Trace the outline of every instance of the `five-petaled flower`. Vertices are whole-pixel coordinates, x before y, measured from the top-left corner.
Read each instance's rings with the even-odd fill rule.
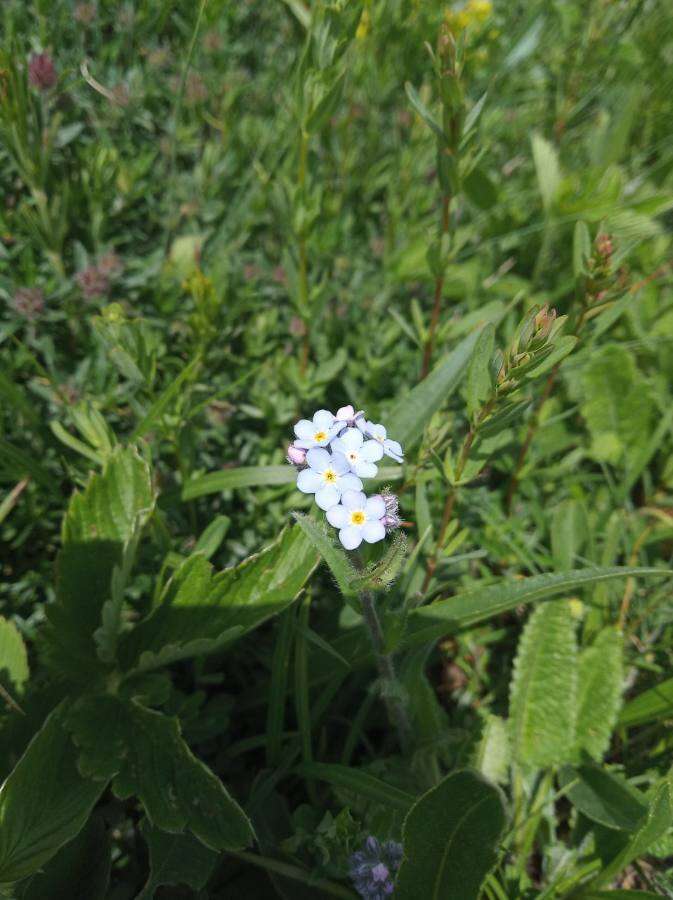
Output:
[[[294,443],[296,447],[307,449],[318,447],[326,447],[334,436],[338,428],[334,415],[329,411],[320,409],[314,415],[312,421],[303,419],[296,423],[294,429],[297,439]]]
[[[385,454],[394,460],[399,463],[403,463],[403,451],[400,443],[394,440],[387,438],[387,429],[381,424],[377,424],[367,421],[365,425],[365,433],[374,440],[378,442]]]
[[[327,521],[339,530],[339,539],[344,548],[352,550],[360,546],[363,540],[368,543],[376,543],[385,537],[385,527],[382,520],[387,512],[383,498],[378,494],[368,499],[362,491],[348,490],[343,493],[340,504],[333,506],[327,510]]]
[[[342,453],[346,458],[351,470],[362,478],[374,477],[377,473],[377,467],[373,464],[382,458],[384,452],[382,446],[374,440],[365,441],[362,432],[356,428],[347,428],[343,434],[332,441],[331,446],[333,451]]]
[[[311,448],[306,455],[307,468],[301,470],[297,477],[297,487],[304,493],[314,493],[317,505],[325,511],[337,505],[344,492],[356,492],[362,490],[362,483],[360,478],[350,472],[348,463],[343,455],[339,453],[331,454],[323,448]]]

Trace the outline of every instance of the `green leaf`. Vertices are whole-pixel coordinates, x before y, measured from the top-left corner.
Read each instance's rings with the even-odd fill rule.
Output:
[[[253,840],[252,827],[245,814],[212,771],[194,756],[181,736],[178,720],[148,709],[134,701],[126,702],[111,694],[83,697],[73,707],[68,716],[68,724],[80,749],[79,769],[87,777],[104,781],[114,778],[113,790],[120,799],[139,796],[151,825],[166,832],[180,833],[188,829],[201,841],[214,850],[243,848]]]
[[[534,163],[540,192],[544,208],[548,212],[557,202],[561,181],[561,172],[557,152],[553,146],[543,137],[536,133],[531,138]]]
[[[537,365],[531,367],[526,373],[526,379],[531,380],[538,378],[550,370],[572,352],[578,341],[578,337],[571,335],[565,335],[555,339],[553,348],[549,354]]]
[[[213,555],[217,552],[230,526],[231,522],[230,517],[223,515],[219,515],[214,518],[204,530],[194,547],[194,553],[202,553],[206,559],[211,559]]]
[[[346,73],[343,71],[325,91],[325,92],[308,117],[306,124],[306,131],[309,133],[315,133],[325,126],[329,120],[335,113],[338,107],[342,97]]]
[[[494,349],[495,337],[495,327],[492,323],[488,323],[479,334],[468,366],[466,382],[466,395],[468,415],[473,418],[494,389],[491,375],[490,364]]]
[[[636,831],[647,811],[647,803],[645,797],[627,783],[622,777],[596,765],[585,764],[577,767],[565,766],[559,774],[559,783],[574,806],[589,819],[611,829],[630,831]]]
[[[619,725],[627,727],[638,726],[669,717],[673,714],[673,677],[643,692],[625,704],[619,716]]]
[[[480,209],[485,210],[491,209],[498,202],[498,190],[496,185],[483,169],[476,167],[462,180],[462,185],[469,200]]]
[[[433,648],[432,643],[420,647],[406,654],[400,667],[399,679],[408,699],[408,707],[412,717],[414,736],[417,747],[430,746],[435,747],[446,737],[448,729],[448,717],[438,700],[436,691],[429,681],[426,672],[428,657]]]
[[[622,890],[610,890],[606,891],[600,891],[585,893],[581,893],[582,900],[661,900],[661,895],[652,893],[648,891]]]
[[[72,841],[61,848],[42,869],[42,871],[31,879],[25,891],[21,896],[22,900],[104,900],[108,895],[111,864],[110,843],[103,818],[94,814],[86,825]]]
[[[581,652],[579,660],[578,683],[577,746],[599,761],[608,749],[621,705],[624,678],[623,665],[623,638],[620,632],[613,627],[607,627],[600,632],[592,645]]]
[[[550,524],[552,551],[555,568],[560,571],[570,570],[580,554],[588,535],[589,528],[584,504],[575,499],[566,499],[559,504],[552,511]]]
[[[197,357],[187,364],[152,404],[148,411],[134,429],[129,440],[133,442],[137,441],[155,426],[176,398],[182,395],[185,386],[195,377],[201,364],[201,356]]]
[[[242,467],[226,469],[195,478],[188,482],[184,487],[182,493],[182,500],[188,500],[195,499],[199,497],[228,490],[246,487],[289,485],[296,483],[297,474],[294,468],[289,465],[263,466]],[[402,475],[402,467],[381,467],[375,480],[379,482],[387,482],[400,479]]]
[[[328,566],[343,597],[349,599],[353,599],[358,595],[351,583],[356,573],[344,551],[337,547],[330,533],[323,524],[317,522],[308,515],[295,513],[294,517],[299,527]]]
[[[481,330],[477,329],[461,341],[455,349],[435,366],[428,376],[399,401],[389,418],[388,433],[407,448],[421,438],[424,427],[435,412],[444,404],[457,388],[465,374]]]
[[[310,762],[297,766],[297,771],[306,778],[324,781],[336,787],[345,789],[368,799],[405,812],[409,810],[414,801],[414,797],[410,794],[386,783],[364,771],[343,765]]]
[[[167,585],[159,605],[133,630],[123,637],[120,649],[122,661],[126,668],[144,671],[179,660],[216,651],[285,609],[296,597],[319,562],[316,551],[300,528],[296,526],[284,530],[273,544],[234,567],[217,573],[202,554],[191,555],[176,571]]]
[[[140,826],[140,831],[148,846],[150,861],[150,875],[142,892],[137,896],[136,900],[150,900],[161,885],[186,885],[194,891],[202,890],[211,876],[219,858],[219,854],[207,847],[191,834],[169,833],[153,827],[147,819],[143,819]]]
[[[531,615],[520,638],[510,689],[510,728],[513,756],[519,764],[542,768],[570,761],[575,746],[577,683],[577,647],[575,631],[576,624],[568,601],[558,600],[540,605]]]
[[[574,591],[582,587],[614,579],[652,575],[669,575],[666,570],[649,568],[611,567],[595,567],[560,573],[547,573],[505,583],[501,582],[459,593],[455,596],[411,611],[408,618],[408,628],[405,642],[409,644],[432,640],[454,632],[526,603],[531,603]]]
[[[598,876],[592,883],[592,889],[609,883],[631,862],[646,854],[651,847],[670,829],[673,818],[673,794],[670,775],[660,783],[650,802],[649,809],[639,828],[632,836],[628,843],[609,864],[604,867]]]
[[[45,639],[47,660],[54,669],[80,681],[95,677],[100,666],[93,634],[100,627],[104,604],[111,598],[111,582],[114,568],[123,568],[125,551],[134,536],[150,514],[154,501],[149,468],[133,448],[116,451],[108,460],[102,473],[93,475],[83,492],[76,492],[71,498],[62,527],[62,547],[56,563],[56,601],[46,608],[48,622]],[[113,628],[109,618],[103,629]]]
[[[592,249],[590,233],[588,227],[585,222],[578,220],[575,225],[573,236],[573,274],[577,280],[587,273],[587,262],[591,255]]]
[[[484,724],[481,738],[475,752],[473,762],[474,766],[485,778],[495,783],[504,784],[508,783],[511,754],[507,722],[501,717],[491,714],[487,714]]]
[[[0,616],[0,685],[4,680],[4,674],[6,673],[11,684],[18,693],[22,692],[25,683],[29,676],[29,669],[26,648],[22,637],[14,623]]]
[[[404,856],[396,879],[395,900],[446,900],[475,900],[483,881],[496,861],[498,843],[506,823],[505,807],[500,791],[475,772],[459,771],[450,775],[420,798],[414,805],[405,819],[403,830]]]
[[[5,884],[28,877],[43,867],[61,847],[73,839],[80,831],[105,787],[105,783],[92,781],[81,776],[76,767],[76,751],[63,723],[63,711],[57,707],[34,737],[16,766],[0,789],[0,884]]]
[[[442,144],[442,146],[446,145],[447,139],[441,127],[424,104],[416,90],[410,82],[405,82],[405,89],[410,102],[417,113],[431,129]]]

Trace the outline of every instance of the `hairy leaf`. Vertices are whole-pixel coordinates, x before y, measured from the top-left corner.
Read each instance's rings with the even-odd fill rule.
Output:
[[[581,652],[579,659],[578,684],[577,747],[599,761],[608,748],[621,705],[624,678],[623,665],[623,637],[614,627],[608,627],[599,633],[592,645]]]
[[[508,726],[506,721],[500,717],[492,714],[488,714],[484,723],[482,735],[474,755],[474,767],[490,781],[495,783],[506,784],[508,780],[511,755]]]
[[[295,513],[294,517],[298,525],[329,568],[342,595],[346,598],[353,598],[357,595],[351,583],[356,573],[344,551],[336,545],[333,538],[334,530],[330,534],[323,523],[318,523],[309,516]]]

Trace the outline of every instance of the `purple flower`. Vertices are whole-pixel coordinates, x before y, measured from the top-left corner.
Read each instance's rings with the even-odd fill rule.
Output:
[[[75,280],[86,299],[94,299],[103,296],[108,292],[110,285],[110,279],[108,274],[94,265],[90,265],[76,274]]]
[[[356,889],[363,900],[385,900],[393,895],[394,889],[394,880],[402,858],[402,845],[394,841],[388,841],[381,844],[375,837],[371,836],[366,839],[364,849],[356,852],[351,856],[349,869],[351,878]]]
[[[287,449],[286,457],[289,463],[296,466],[303,466],[306,462],[306,457],[307,451],[292,444],[290,444]]]
[[[31,85],[41,91],[46,91],[55,85],[57,80],[57,75],[53,60],[48,53],[41,53],[39,54],[32,54],[29,61],[28,70],[29,81]]]
[[[32,288],[21,288],[17,289],[12,299],[12,304],[17,313],[29,320],[35,320],[44,310],[44,294],[42,290],[36,286]]]

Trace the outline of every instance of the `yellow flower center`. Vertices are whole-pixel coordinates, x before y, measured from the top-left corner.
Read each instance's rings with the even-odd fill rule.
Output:
[[[326,439],[327,435],[325,431],[319,431],[314,434],[314,439],[316,442],[320,442]]]
[[[365,516],[364,512],[360,510],[352,511],[350,518],[353,525],[360,525],[364,524],[365,520]]]
[[[323,473],[324,480],[329,483],[333,483],[337,481],[337,476],[334,470],[328,469]]]

